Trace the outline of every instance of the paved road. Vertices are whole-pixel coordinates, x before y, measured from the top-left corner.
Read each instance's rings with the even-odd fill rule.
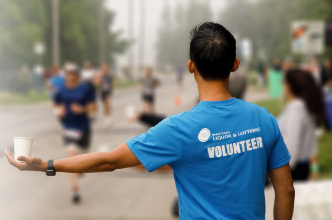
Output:
[[[41,173],[32,173],[20,172],[8,165],[4,156],[0,152],[0,174],[1,178],[0,185],[1,189],[0,200],[0,219],[11,220],[21,219],[30,220],[58,219],[67,220],[74,220],[78,219],[87,220],[98,219],[147,220],[151,219],[169,220],[173,219],[170,213],[170,206],[177,194],[172,174],[168,173],[155,172],[151,174],[133,169],[118,170],[112,173],[88,174],[80,181],[82,191],[83,201],[80,205],[71,205],[70,197],[69,179],[67,175],[59,173],[56,177],[47,177]],[[35,140],[32,155],[46,159],[52,158],[56,159],[66,157],[65,152],[61,144],[59,125],[52,114],[50,103],[42,103],[34,106],[16,107],[0,107],[0,150],[12,147],[12,136],[33,136]],[[114,125],[110,128],[104,128],[101,116],[94,127],[94,133],[92,147],[92,151],[111,150],[126,140],[147,130],[143,125],[129,123],[125,121],[125,107],[129,104],[140,106],[138,91],[133,89],[117,90],[114,95]],[[173,101],[176,90],[174,83],[175,76],[161,76],[164,83],[157,93],[157,112],[169,115],[191,109],[197,101],[197,90],[193,77],[187,76],[183,92],[183,104],[178,107],[174,106]],[[262,93],[257,94],[248,92],[246,98],[249,102],[257,99],[266,98],[266,94]],[[267,207],[268,215],[271,215],[273,196],[268,190]]]

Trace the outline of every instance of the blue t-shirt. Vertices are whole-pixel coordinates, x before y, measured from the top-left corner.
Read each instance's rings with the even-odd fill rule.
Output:
[[[53,91],[54,95],[56,92],[57,91],[64,85],[64,77],[61,75],[57,75],[59,76],[51,76],[50,81],[50,83],[53,87],[54,89],[54,93]]]
[[[57,104],[62,104],[65,106],[66,112],[65,116],[62,120],[65,128],[80,131],[88,131],[90,128],[90,122],[87,113],[81,114],[74,114],[71,110],[71,105],[75,103],[85,107],[89,104],[95,102],[96,97],[94,92],[92,91],[90,86],[86,83],[82,83],[75,88],[69,89],[64,85],[58,90],[54,96],[54,102]]]
[[[212,102],[202,101],[190,111],[168,117],[146,133],[139,135],[128,141],[127,145],[148,171],[152,172],[164,165],[168,165],[172,167],[179,198],[180,219],[216,219],[220,220],[237,219],[254,220],[265,219],[265,203],[264,188],[267,170],[276,168],[286,165],[290,160],[290,155],[284,142],[275,118],[266,110],[254,104],[234,98],[228,100]]]

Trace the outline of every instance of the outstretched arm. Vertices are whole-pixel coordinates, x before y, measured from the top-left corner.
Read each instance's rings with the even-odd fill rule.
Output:
[[[56,160],[54,162],[54,167],[57,172],[78,173],[89,173],[98,172],[113,171],[119,169],[141,165],[140,161],[136,157],[131,151],[126,143],[123,143],[115,149],[109,152],[99,152],[81,155],[64,159]],[[20,170],[25,171],[40,171],[45,172],[47,168],[47,162],[39,158],[31,157],[19,157],[18,159],[25,162],[19,162],[14,159],[11,154],[7,149],[5,153],[10,164],[16,167]]]

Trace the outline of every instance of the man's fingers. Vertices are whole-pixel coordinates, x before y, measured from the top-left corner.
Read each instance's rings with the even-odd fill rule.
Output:
[[[21,170],[22,168],[21,169],[22,164],[13,158],[13,157],[10,152],[11,151],[5,150],[5,154],[7,158],[9,163],[17,168]]]
[[[6,156],[12,157],[11,152],[6,149],[5,152]]]
[[[12,164],[12,160],[14,160],[14,159],[11,154],[10,151],[6,150],[5,149],[5,154],[7,158],[9,163]]]

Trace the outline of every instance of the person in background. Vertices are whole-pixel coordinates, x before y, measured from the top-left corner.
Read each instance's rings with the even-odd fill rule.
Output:
[[[261,58],[258,62],[257,68],[259,84],[262,87],[266,86],[265,85],[265,71],[266,67],[264,62]]]
[[[321,76],[321,85],[324,86],[331,82],[332,80],[332,64],[331,59],[325,59],[323,65],[323,67],[321,69],[321,74],[320,72]]]
[[[146,113],[154,113],[155,111],[155,90],[160,84],[159,80],[157,78],[153,77],[153,71],[151,67],[149,67],[145,69],[145,73],[144,77],[140,79],[139,84],[138,86],[142,93],[143,111]]]
[[[92,93],[96,96],[96,86],[97,88],[96,81],[96,72],[92,65],[90,61],[85,61],[83,65],[83,69],[81,71],[81,76],[82,82],[86,83],[89,87]],[[91,113],[89,116],[92,121],[93,121],[97,118],[95,114],[98,111],[95,111],[95,113]]]
[[[314,57],[309,58],[308,63],[302,66],[301,69],[305,71],[310,72],[313,76],[317,84],[320,84],[321,81],[320,76],[320,67],[319,67],[317,59],[313,56]]]
[[[36,64],[33,68],[33,79],[34,87],[36,91],[38,94],[42,93],[44,84],[43,83],[43,74],[45,69],[42,65],[38,64]]]
[[[321,91],[311,74],[302,70],[297,69],[286,72],[284,82],[284,94],[288,102],[288,104],[281,114],[279,121],[280,130],[292,158],[290,164],[293,180],[306,180],[309,178],[310,170],[315,176],[318,172],[317,153],[317,143],[315,133],[315,127],[316,121],[323,125],[325,121],[325,111],[323,99]]]
[[[88,152],[90,146],[91,136],[91,129],[89,117],[89,114],[94,112],[96,110],[95,95],[86,83],[81,82],[79,70],[74,64],[67,64],[65,68],[65,78],[64,85],[57,90],[54,96],[54,109],[57,116],[61,121],[64,129],[64,141],[69,157],[73,157],[79,154]],[[72,201],[76,203],[80,202],[81,198],[79,193],[78,174],[70,173],[72,190],[73,192]]]
[[[299,68],[299,64],[296,59],[292,59],[290,62],[290,66],[289,64],[290,69],[298,69]]]
[[[19,89],[22,94],[27,95],[28,95],[30,91],[31,81],[31,73],[29,67],[27,65],[23,65],[20,71],[19,80]]]
[[[183,66],[179,65],[178,65],[176,69],[177,77],[178,78],[176,78],[179,89],[182,89],[183,85],[183,79],[185,70],[184,70]]]
[[[82,70],[82,80],[93,84],[93,80],[95,75],[95,70],[93,69],[90,61],[85,61],[83,65],[84,66]]]
[[[177,89],[174,100],[174,104],[177,106],[181,105],[182,101],[181,94],[183,86],[183,79],[185,70],[184,70],[183,66],[179,64],[178,66],[177,64],[176,71],[176,79],[178,87],[178,91]]]
[[[280,72],[282,69],[282,68],[279,57],[274,57],[272,61],[272,68],[275,70]]]
[[[134,112],[133,114],[129,116],[127,114],[127,120],[131,122],[139,122],[144,124],[147,126],[151,127],[155,126],[160,122],[166,118],[167,118],[167,116],[160,114],[155,114],[140,112]]]
[[[59,65],[54,65],[52,70],[52,74],[48,81],[47,85],[48,91],[50,96],[53,97],[54,94],[63,86],[64,82],[64,77],[62,73]]]
[[[104,121],[105,125],[111,125],[112,123],[112,96],[114,84],[114,79],[113,74],[109,67],[107,63],[103,63],[101,67],[100,71],[97,75],[97,80],[96,84],[100,87],[101,97],[104,113],[105,118]]]
[[[283,62],[282,63],[282,72],[285,73],[291,68],[290,65],[290,59],[289,58],[285,58]]]

